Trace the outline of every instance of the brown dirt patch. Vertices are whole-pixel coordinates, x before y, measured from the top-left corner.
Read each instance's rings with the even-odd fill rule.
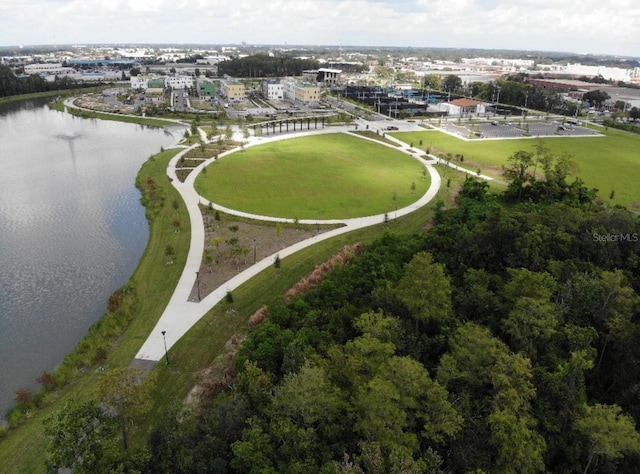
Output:
[[[205,248],[198,276],[200,297],[202,299],[230,279],[254,264],[254,251],[256,262],[261,260],[289,246],[317,235],[318,231],[321,233],[340,226],[334,225],[328,226],[284,224],[265,222],[253,221],[218,212],[219,220],[216,220],[216,212],[201,205],[205,227]],[[195,283],[190,295],[190,301],[198,301],[198,282]]]

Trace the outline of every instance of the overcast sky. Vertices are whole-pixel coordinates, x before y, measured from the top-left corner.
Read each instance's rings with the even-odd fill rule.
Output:
[[[560,51],[640,56],[640,0],[246,0],[0,0],[0,45],[77,44],[106,43],[180,43],[225,44],[245,42],[249,44],[355,45],[374,46],[453,47]]]

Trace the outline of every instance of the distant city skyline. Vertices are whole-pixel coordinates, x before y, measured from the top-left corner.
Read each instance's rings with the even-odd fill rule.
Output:
[[[466,48],[555,51],[640,57],[640,3],[636,0],[565,0],[561,2],[554,0],[343,0],[240,0],[233,2],[226,0],[3,0],[0,4],[0,46],[76,44],[214,44],[329,45]]]

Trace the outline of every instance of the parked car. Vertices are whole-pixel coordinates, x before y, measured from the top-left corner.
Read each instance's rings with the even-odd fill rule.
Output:
[[[396,131],[400,129],[396,126],[389,126],[388,125],[387,130],[392,131]]]

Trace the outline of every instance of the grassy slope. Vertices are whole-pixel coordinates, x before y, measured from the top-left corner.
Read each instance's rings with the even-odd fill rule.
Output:
[[[332,134],[286,140],[251,148],[211,165],[207,174],[199,177],[196,182],[196,188],[204,196],[222,205],[258,214],[303,219],[353,217],[384,213],[394,209],[393,194],[397,193],[398,207],[403,207],[414,201],[425,192],[429,185],[429,180],[422,179],[422,165],[404,154],[380,145],[343,134]],[[415,193],[411,192],[412,182],[416,187]]]
[[[282,260],[282,265],[278,274],[272,266],[234,291],[234,304],[222,302],[203,317],[169,352],[171,364],[160,363],[156,367],[159,373],[158,386],[155,396],[155,407],[147,423],[154,424],[163,418],[163,413],[177,401],[184,399],[193,385],[199,381],[198,372],[208,366],[222,353],[225,343],[234,335],[245,334],[248,330],[247,319],[263,304],[269,304],[281,298],[288,288],[313,269],[319,263],[328,259],[345,245],[357,242],[368,243],[381,236],[384,232],[405,233],[420,232],[431,218],[435,202],[439,199],[448,202],[448,190],[444,186],[437,197],[431,204],[411,214],[390,222],[386,225],[382,224],[343,235],[317,244]],[[462,174],[449,170],[445,178],[451,178],[451,190],[465,180]],[[148,424],[141,431],[148,431]]]
[[[132,278],[138,297],[138,304],[136,314],[120,344],[109,357],[106,365],[110,368],[127,366],[160,316],[174,289],[182,270],[188,249],[189,237],[188,219],[183,206],[181,210],[181,219],[184,224],[182,232],[176,234],[171,223],[175,212],[170,203],[175,199],[180,200],[180,196],[169,183],[165,172],[168,161],[178,150],[167,150],[146,163],[141,170],[140,176],[145,177],[150,176],[164,188],[167,203],[152,224],[148,246]],[[46,408],[36,413],[33,418],[0,441],[0,470],[3,474],[44,472],[44,460],[45,440],[42,428],[42,421],[46,415],[61,408],[68,398],[83,400],[91,397],[99,372],[91,371],[84,375],[56,401]],[[170,266],[165,265],[164,249],[169,242],[176,248],[175,264]],[[21,455],[16,460],[16,453]]]
[[[611,190],[615,190],[614,204],[629,206],[640,201],[640,136],[615,130],[609,129],[604,137],[576,138],[552,138],[542,139],[543,144],[556,153],[569,152],[580,166],[578,174],[585,182],[586,186],[598,188],[601,197],[607,200]],[[393,136],[408,143],[423,141],[423,148],[439,149],[454,154],[464,154],[464,163],[474,170],[477,164],[490,175],[498,175],[501,167],[514,152],[520,150],[535,151],[534,147],[540,140],[535,139],[464,141],[437,131],[394,133]]]
[[[82,109],[66,108],[62,102],[58,102],[50,105],[53,108],[60,111],[66,111],[71,114],[79,117],[121,122],[130,123],[135,123],[146,126],[162,128],[168,126],[174,126],[178,124],[175,121],[142,117],[130,115],[126,115],[110,113],[95,112]]]
[[[159,363],[154,370],[158,371],[158,387],[154,396],[156,406],[138,432],[137,443],[145,442],[149,427],[155,424],[172,405],[183,399],[198,380],[198,372],[209,365],[221,353],[225,343],[232,335],[246,333],[248,318],[256,309],[277,299],[298,280],[345,245],[356,242],[370,242],[385,232],[408,233],[419,232],[432,215],[433,204],[406,216],[390,222],[337,237],[302,251],[283,260],[281,269],[277,275],[272,267],[234,291],[233,313],[229,304],[223,302],[214,308],[170,350],[171,365]],[[172,207],[167,205],[152,225],[149,244],[141,262],[132,279],[137,289],[139,304],[136,317],[119,345],[109,357],[108,366],[114,368],[128,365],[152,328],[167,302],[179,277],[186,256],[189,234],[185,229],[176,235],[170,221],[174,218]],[[0,442],[0,466],[5,474],[43,472],[45,444],[41,422],[46,415],[60,408],[67,399],[73,398],[82,400],[91,397],[98,374],[91,372],[84,376],[59,400],[36,415],[28,422]],[[164,172],[168,160],[175,151],[166,151],[144,166],[139,176],[152,176],[164,185],[167,203],[180,198],[166,180]],[[169,242],[176,248],[175,265],[165,266],[164,249]],[[445,178],[450,179],[452,189],[465,178],[460,174],[448,170]],[[446,202],[448,198],[448,189],[443,187],[438,196]],[[185,223],[189,220],[182,216]]]

